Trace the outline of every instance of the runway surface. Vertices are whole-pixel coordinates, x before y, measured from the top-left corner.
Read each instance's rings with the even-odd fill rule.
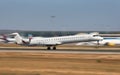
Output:
[[[120,50],[80,50],[82,49],[78,50],[74,50],[70,49],[71,50],[67,49],[64,49],[52,50],[39,49],[35,49],[31,48],[33,49],[25,48],[0,48],[0,52],[30,52],[43,53],[60,53],[73,54],[120,54]]]

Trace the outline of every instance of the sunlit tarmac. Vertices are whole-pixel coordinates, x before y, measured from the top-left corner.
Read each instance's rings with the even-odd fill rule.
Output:
[[[75,49],[64,49],[50,50],[43,49],[35,48],[24,48],[20,47],[22,48],[17,48],[13,47],[13,48],[2,47],[1,49],[0,47],[0,52],[30,52],[43,53],[60,53],[73,54],[120,54],[120,50],[113,50],[115,49],[111,50],[103,50],[101,49],[102,50],[99,49],[94,50],[96,49],[91,50],[93,49],[88,50],[90,49],[86,50],[82,49],[73,50]]]

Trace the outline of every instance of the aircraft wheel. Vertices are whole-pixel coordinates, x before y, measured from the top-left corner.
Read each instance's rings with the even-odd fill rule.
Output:
[[[54,45],[53,50],[56,50],[56,47]]]
[[[47,50],[50,50],[52,48],[48,47],[47,46]]]

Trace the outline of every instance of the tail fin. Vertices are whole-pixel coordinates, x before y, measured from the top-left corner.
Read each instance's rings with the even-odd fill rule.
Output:
[[[21,45],[25,44],[23,45],[29,45],[30,42],[32,38],[33,37],[29,37],[29,39],[24,38],[19,35],[19,33],[13,33],[10,35],[15,35],[15,39],[17,44],[23,44]]]
[[[15,39],[17,44],[23,44],[23,38],[18,34],[20,33],[13,33],[10,35],[15,35]]]

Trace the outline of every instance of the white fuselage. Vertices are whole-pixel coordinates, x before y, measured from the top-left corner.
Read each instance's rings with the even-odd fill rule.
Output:
[[[89,34],[85,34],[83,35],[78,35],[68,36],[54,37],[43,38],[39,37],[41,38],[37,37],[32,38],[31,43],[30,41],[29,45],[46,45],[47,46],[52,45],[56,45],[69,43],[73,43],[82,42],[94,41],[98,41],[103,38],[100,37],[98,36],[93,37],[95,36]]]
[[[84,42],[93,41],[98,41],[104,39],[101,37],[97,35],[99,34],[88,34],[76,35],[66,36],[52,37],[33,37],[28,39],[24,39],[17,33],[13,33],[10,35],[15,35],[16,44],[24,45],[31,46],[41,45],[42,46],[47,46],[48,51],[49,49],[50,51],[51,47],[54,47],[51,49],[55,50],[57,45],[65,44],[70,43]]]

